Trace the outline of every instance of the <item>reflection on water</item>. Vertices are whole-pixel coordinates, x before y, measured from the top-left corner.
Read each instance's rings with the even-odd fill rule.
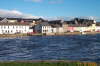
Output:
[[[89,61],[99,61],[100,59],[100,35],[74,35],[72,36],[34,36],[30,37],[14,38],[0,38],[0,61],[5,61],[10,60],[8,61],[17,60],[72,60]]]

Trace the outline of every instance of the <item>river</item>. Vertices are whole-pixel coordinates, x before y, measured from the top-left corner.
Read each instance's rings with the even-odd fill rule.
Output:
[[[70,60],[87,61],[100,61],[100,34],[96,35],[77,35],[61,36],[35,36],[20,38],[0,38],[0,61],[8,61],[29,60]]]

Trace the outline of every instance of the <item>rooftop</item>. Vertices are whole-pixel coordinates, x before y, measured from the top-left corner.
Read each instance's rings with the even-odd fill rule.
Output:
[[[29,23],[22,23],[16,22],[18,23],[0,23],[0,25],[29,25]]]

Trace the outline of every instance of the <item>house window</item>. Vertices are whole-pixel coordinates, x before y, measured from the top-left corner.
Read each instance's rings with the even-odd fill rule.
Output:
[[[12,30],[11,31],[12,33]]]
[[[14,29],[14,26],[13,27]]]
[[[8,32],[9,34],[9,29]]]
[[[5,25],[4,28],[6,28]]]
[[[43,31],[46,32],[46,30]]]
[[[15,27],[18,28],[18,26]]]
[[[53,29],[50,30],[53,32]]]
[[[5,32],[7,33],[7,29]]]
[[[8,28],[9,30],[9,25]]]
[[[21,33],[21,30],[18,31]]]
[[[45,30],[42,31],[45,32]]]
[[[1,31],[4,32],[4,30]]]
[[[1,28],[2,30],[2,25]]]
[[[42,31],[45,32],[45,30]]]

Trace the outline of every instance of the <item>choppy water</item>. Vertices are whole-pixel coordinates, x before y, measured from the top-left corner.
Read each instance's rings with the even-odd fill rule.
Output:
[[[8,38],[10,39],[4,38],[0,38],[0,61],[5,61],[10,60],[8,61],[21,60],[72,60],[89,61],[100,61],[100,35],[75,35],[73,36],[35,36],[31,37],[17,38]]]

